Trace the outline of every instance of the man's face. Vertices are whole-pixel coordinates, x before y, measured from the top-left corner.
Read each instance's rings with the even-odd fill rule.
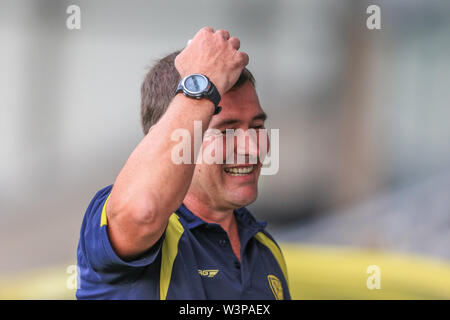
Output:
[[[197,163],[189,192],[199,200],[210,205],[226,209],[244,207],[257,199],[257,185],[262,165],[259,155],[261,144],[267,149],[269,145],[267,135],[259,137],[260,129],[265,129],[264,124],[266,116],[260,105],[256,92],[252,84],[248,81],[240,87],[224,94],[220,103],[222,110],[218,115],[213,116],[203,142],[201,153],[205,154],[208,148],[208,154],[221,157],[221,163],[208,164],[204,161]],[[226,129],[234,129],[234,133],[226,135]],[[216,129],[215,133],[209,134],[210,129]],[[222,154],[217,152],[221,148]]]

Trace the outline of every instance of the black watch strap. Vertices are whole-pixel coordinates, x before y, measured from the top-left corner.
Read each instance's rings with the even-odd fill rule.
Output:
[[[221,99],[221,97],[217,89],[213,83],[208,79],[210,83],[210,90],[209,88],[207,95],[204,97],[206,97],[212,101],[215,107],[214,114],[215,115],[219,113],[221,111],[222,107],[219,106],[219,103]]]

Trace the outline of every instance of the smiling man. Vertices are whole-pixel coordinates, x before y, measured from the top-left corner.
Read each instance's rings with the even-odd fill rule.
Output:
[[[81,230],[77,256],[79,270],[78,299],[290,299],[286,267],[279,247],[265,229],[265,223],[258,222],[245,207],[256,200],[258,179],[261,171],[261,146],[268,144],[263,135],[252,135],[247,133],[263,129],[266,116],[259,103],[253,76],[245,67],[248,63],[248,56],[239,50],[241,41],[224,30],[215,31],[207,27],[200,30],[184,50],[172,54],[159,61],[148,73],[142,87],[142,123],[145,136],[131,154],[112,186],[99,190],[86,211]],[[172,134],[181,128],[192,138],[187,155],[190,160],[180,164],[173,161],[173,151],[177,144]],[[220,140],[224,149],[212,148],[214,154],[221,152],[223,161],[212,163],[196,163],[196,155]],[[194,141],[195,122],[201,122],[202,135],[210,131],[217,133],[211,139],[204,139],[200,145]],[[230,129],[241,132],[245,143],[238,143],[239,137],[232,136],[230,149],[227,136]]]

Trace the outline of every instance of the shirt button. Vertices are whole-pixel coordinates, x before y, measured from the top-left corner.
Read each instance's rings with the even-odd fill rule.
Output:
[[[219,245],[223,247],[224,246],[226,246],[227,242],[227,240],[226,239],[222,239],[220,240],[219,241]]]

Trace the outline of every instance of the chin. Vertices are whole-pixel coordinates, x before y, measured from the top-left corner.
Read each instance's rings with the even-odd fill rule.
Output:
[[[254,190],[237,190],[232,194],[229,195],[229,202],[233,203],[233,205],[237,208],[239,208],[250,205],[252,203],[257,200],[257,190],[252,189]]]

